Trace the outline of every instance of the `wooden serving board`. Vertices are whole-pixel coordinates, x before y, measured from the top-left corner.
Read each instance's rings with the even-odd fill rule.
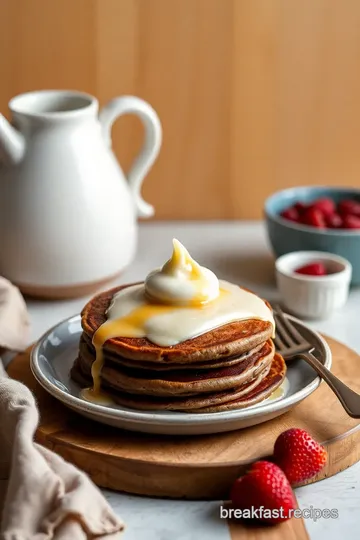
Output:
[[[327,465],[312,482],[331,476],[357,462],[360,457],[360,421],[349,418],[335,396],[324,383],[310,396],[291,411],[269,422],[238,431],[213,435],[191,436],[184,437],[152,435],[128,432],[106,426],[86,419],[71,411],[45,392],[34,379],[29,368],[29,352],[15,356],[8,369],[10,376],[23,382],[34,392],[39,404],[41,420],[36,436],[38,442],[53,450],[88,473],[94,482],[99,486],[136,494],[163,497],[197,499],[226,499],[233,480],[245,471],[249,463],[270,455],[277,435],[290,427],[304,428],[327,447],[329,457]],[[360,357],[346,346],[328,338],[333,354],[333,364],[332,371],[353,388],[360,392]]]

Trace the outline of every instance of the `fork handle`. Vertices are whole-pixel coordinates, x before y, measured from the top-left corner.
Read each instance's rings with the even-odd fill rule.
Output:
[[[326,368],[314,355],[309,352],[297,354],[296,356],[306,361],[329,386],[338,398],[341,403],[348,414],[350,416],[354,418],[360,418],[360,395],[353,391]]]

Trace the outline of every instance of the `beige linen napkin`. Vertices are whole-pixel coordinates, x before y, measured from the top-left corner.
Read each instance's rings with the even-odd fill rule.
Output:
[[[2,516],[0,528],[0,540],[83,540],[98,538],[115,539],[119,538],[124,527],[122,522],[113,512],[101,493],[86,475],[54,453],[33,442],[34,434],[39,421],[39,416],[34,397],[27,387],[7,376],[0,360],[0,512]],[[22,350],[27,345],[29,322],[25,303],[18,289],[6,280],[0,277],[0,347],[15,350]]]

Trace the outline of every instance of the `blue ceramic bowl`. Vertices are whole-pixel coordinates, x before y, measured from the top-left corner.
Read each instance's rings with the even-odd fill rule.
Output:
[[[352,199],[360,201],[360,189],[352,188],[328,187],[296,187],[277,192],[268,198],[265,203],[265,212],[268,235],[274,252],[277,257],[293,251],[317,251],[328,252],[345,257],[353,266],[352,285],[360,285],[360,230],[346,230],[328,229],[324,230],[297,224],[282,218],[280,214],[284,209],[300,201],[309,203],[320,197],[330,197],[336,202],[346,199]]]

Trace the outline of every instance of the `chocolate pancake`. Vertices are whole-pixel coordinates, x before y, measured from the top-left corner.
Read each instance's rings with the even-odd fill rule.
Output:
[[[272,362],[269,373],[257,386],[244,396],[230,400],[225,403],[193,410],[192,412],[202,413],[209,413],[227,411],[237,409],[245,408],[260,402],[270,396],[281,384],[284,381],[286,372],[286,365],[282,356],[276,353]]]
[[[120,337],[109,339],[104,346],[104,350],[115,353],[122,357],[136,361],[146,362],[173,363],[190,364],[196,362],[206,362],[241,354],[250,350],[271,338],[273,329],[271,322],[253,319],[227,324],[194,338],[170,347],[161,347],[152,343],[145,338],[130,338]],[[91,339],[96,330],[106,321],[106,312],[114,295],[120,290],[133,284],[129,284],[100,293],[87,303],[82,312],[82,327],[87,336]]]
[[[141,410],[162,410],[183,411],[191,413],[214,412],[239,408],[244,408],[259,402],[269,397],[274,390],[283,382],[285,376],[286,370],[285,362],[279,354],[275,354],[273,361],[259,376],[252,381],[244,384],[239,387],[223,392],[218,392],[207,394],[203,394],[198,397],[182,398],[175,398],[169,399],[156,397],[133,395],[123,392],[115,392],[111,390],[106,390],[117,404],[131,408]],[[72,369],[72,377],[76,381],[83,387],[91,385],[91,378],[84,375],[78,365],[77,360]]]
[[[245,395],[251,391],[266,377],[270,370],[269,364],[258,376],[251,381],[231,390],[206,394],[201,394],[197,396],[185,397],[176,397],[168,398],[149,396],[140,396],[127,393],[115,392],[107,387],[106,393],[111,396],[115,403],[128,406],[135,409],[150,410],[164,410],[187,411],[191,412],[192,409],[210,406],[225,403],[241,396]],[[73,370],[74,380],[83,387],[88,387],[91,383],[91,379],[83,374],[76,360]]]
[[[111,362],[127,368],[135,368],[141,370],[166,371],[180,370],[189,371],[194,370],[211,369],[219,367],[225,367],[237,364],[251,356],[260,350],[264,346],[263,342],[247,352],[241,354],[206,362],[201,362],[189,364],[177,364],[173,363],[169,364],[153,362],[148,362],[134,361],[120,356],[115,353],[116,352],[104,350],[104,356],[105,362]],[[83,332],[80,339],[79,350],[84,352],[86,348],[95,358],[95,348],[93,347],[91,339]]]
[[[275,350],[273,344],[270,340],[264,344],[261,350],[245,360],[233,366],[217,368],[209,370],[191,371],[178,370],[170,371],[140,371],[136,369],[122,368],[109,362],[105,363],[101,372],[101,383],[117,391],[123,391],[133,394],[156,396],[195,395],[201,393],[206,393],[226,390],[238,386],[251,380],[270,364],[274,356]],[[86,351],[79,352],[79,366],[85,375],[91,376],[91,366],[94,360],[94,356]]]

